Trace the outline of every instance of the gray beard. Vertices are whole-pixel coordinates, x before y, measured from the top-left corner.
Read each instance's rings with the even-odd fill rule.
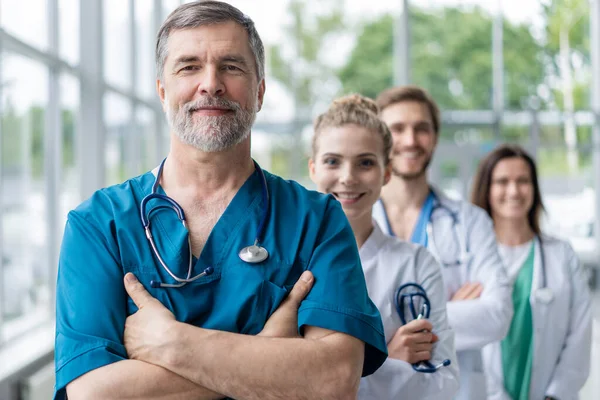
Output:
[[[220,98],[207,98],[183,104],[173,115],[169,102],[165,98],[167,119],[171,129],[182,142],[204,152],[218,152],[226,150],[240,143],[248,137],[256,117],[256,108],[254,102],[249,109],[242,109],[238,103]],[[233,110],[233,115],[213,116],[205,116],[198,121],[194,121],[193,112],[203,106],[216,106],[225,107]]]

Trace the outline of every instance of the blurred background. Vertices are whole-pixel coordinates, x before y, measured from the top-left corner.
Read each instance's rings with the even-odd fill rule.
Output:
[[[443,109],[441,139],[431,169],[431,180],[454,198],[468,198],[472,176],[479,159],[500,142],[516,142],[526,147],[537,159],[547,211],[543,225],[549,233],[569,239],[583,261],[593,290],[600,281],[598,254],[600,203],[595,196],[600,183],[600,0],[230,0],[254,20],[267,49],[267,89],[265,103],[253,131],[253,156],[267,170],[313,187],[307,178],[307,149],[312,134],[311,121],[337,95],[356,91],[373,97],[392,84],[415,83],[428,89]],[[67,212],[100,187],[117,183],[155,167],[167,153],[168,131],[155,91],[154,45],[156,32],[164,19],[182,0],[0,0],[0,399],[49,399],[53,384],[54,292],[58,254]],[[595,290],[595,321],[591,376],[581,395],[584,400],[600,399],[600,301]]]

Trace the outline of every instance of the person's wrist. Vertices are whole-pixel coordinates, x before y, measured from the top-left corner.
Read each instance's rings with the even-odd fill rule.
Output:
[[[186,324],[174,320],[169,323],[168,328],[164,330],[165,333],[161,336],[162,342],[160,348],[156,349],[154,357],[157,357],[156,364],[168,369],[179,364],[181,356],[185,354],[186,344],[185,344],[187,336],[186,331]]]

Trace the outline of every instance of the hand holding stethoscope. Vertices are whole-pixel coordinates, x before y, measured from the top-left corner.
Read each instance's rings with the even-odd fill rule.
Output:
[[[425,373],[433,373],[442,367],[450,365],[449,359],[443,361],[437,365],[433,365],[430,361],[433,345],[439,338],[432,332],[433,326],[428,320],[431,309],[431,304],[423,287],[415,283],[406,283],[398,288],[395,294],[395,306],[403,326],[400,327],[388,345],[388,352],[390,357],[403,360],[410,363],[415,371]],[[408,321],[406,311],[409,311],[412,320]]]

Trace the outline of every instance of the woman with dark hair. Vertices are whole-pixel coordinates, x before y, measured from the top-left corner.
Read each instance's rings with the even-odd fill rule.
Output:
[[[566,242],[543,234],[540,228],[540,217],[544,210],[534,161],[521,147],[503,144],[486,156],[480,163],[473,185],[472,202],[486,210],[493,220],[500,253],[506,267],[508,276],[513,285],[514,317],[505,340],[487,346],[483,352],[488,388],[488,400],[556,399],[561,400],[576,399],[589,374],[591,343],[591,320],[590,295],[583,269],[570,245]]]

